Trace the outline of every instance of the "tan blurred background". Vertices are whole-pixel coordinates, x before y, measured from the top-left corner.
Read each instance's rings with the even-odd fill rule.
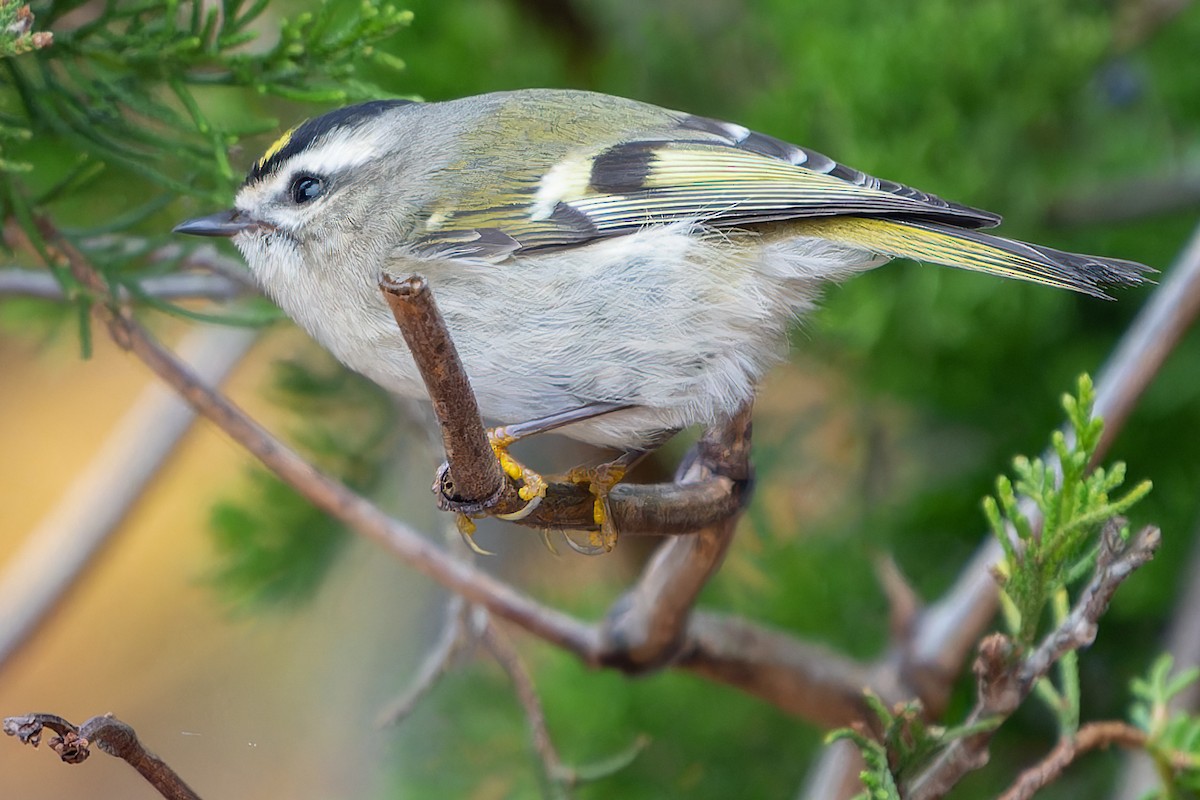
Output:
[[[203,581],[214,563],[206,528],[211,503],[234,494],[250,458],[209,424],[197,423],[121,528],[47,620],[0,671],[0,715],[50,711],[76,722],[109,711],[134,726],[148,747],[166,759],[205,797],[329,797],[365,793],[376,770],[363,767],[378,756],[370,731],[378,701],[368,688],[388,683],[366,675],[381,669],[395,671],[397,691],[414,662],[418,616],[437,609],[428,584],[356,544],[310,607],[237,619],[223,608],[219,595]],[[73,478],[88,465],[113,427],[154,377],[98,334],[94,358],[82,363],[70,337],[46,349],[12,338],[0,340],[0,444],[0,569],[15,554],[29,532],[55,507]],[[85,765],[65,766],[44,746],[35,754],[6,738],[0,742],[0,769],[8,797],[154,797],[158,795],[121,761],[96,753]],[[307,344],[291,330],[267,336],[227,383],[232,396],[270,425],[272,413],[259,393],[269,359]],[[379,604],[391,610],[386,615],[361,612]]]

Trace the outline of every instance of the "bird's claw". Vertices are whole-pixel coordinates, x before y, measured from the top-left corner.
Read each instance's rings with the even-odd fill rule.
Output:
[[[619,460],[594,467],[578,467],[568,472],[568,480],[578,484],[587,484],[589,491],[593,496],[593,518],[598,527],[597,531],[589,531],[586,535],[586,543],[575,542],[569,535],[565,537],[569,546],[577,552],[590,555],[610,552],[616,545],[618,535],[609,504],[609,495],[613,487],[623,480],[628,471],[628,466]]]
[[[567,480],[580,485],[586,484],[593,497],[593,517],[598,530],[584,532],[582,541],[575,539],[570,533],[564,532],[564,539],[572,550],[585,555],[596,555],[610,552],[616,545],[618,535],[609,504],[609,493],[614,486],[624,479],[631,466],[623,459],[593,467],[577,467],[568,473]],[[507,449],[520,438],[510,433],[506,426],[487,430],[489,442],[502,470],[507,477],[521,484],[517,494],[526,504],[516,511],[495,516],[510,521],[518,521],[525,518],[539,506],[548,489],[548,483],[540,474],[524,465],[511,456]],[[465,531],[461,520],[471,521],[461,516],[459,528],[468,544],[476,552],[485,552],[472,540],[473,523],[470,531]],[[550,551],[557,554],[548,535],[543,535],[543,539]]]
[[[467,547],[475,554],[489,556],[494,555],[494,553],[483,548],[475,541],[474,537],[477,527],[474,521],[468,515],[459,513],[455,515],[456,527]]]
[[[510,455],[507,449],[516,441],[515,437],[509,435],[506,428],[500,427],[487,431],[489,441],[503,472],[510,478],[521,483],[517,495],[527,503],[516,511],[505,514],[498,514],[498,518],[510,521],[517,521],[525,518],[536,509],[547,492],[548,484],[540,474],[522,464]]]

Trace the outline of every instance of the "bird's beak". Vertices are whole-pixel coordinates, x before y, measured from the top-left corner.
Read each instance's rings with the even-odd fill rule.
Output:
[[[214,213],[207,216],[190,219],[175,226],[172,232],[199,236],[216,237],[232,237],[239,233],[256,227],[258,223],[244,216],[240,211],[232,210]]]

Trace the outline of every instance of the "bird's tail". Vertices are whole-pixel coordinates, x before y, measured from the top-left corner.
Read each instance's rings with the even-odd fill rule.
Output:
[[[977,230],[960,228],[932,222],[846,216],[806,220],[805,229],[813,235],[858,246],[884,255],[907,258],[993,274],[1077,291],[1109,300],[1102,287],[1139,285],[1147,280],[1146,275],[1155,271],[1137,262],[1072,253],[1000,237]]]

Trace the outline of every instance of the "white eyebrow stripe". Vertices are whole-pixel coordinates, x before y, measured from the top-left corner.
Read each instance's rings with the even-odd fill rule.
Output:
[[[369,126],[366,130],[358,128],[352,129],[339,129],[327,134],[316,143],[281,164],[280,169],[291,175],[298,173],[311,173],[319,175],[332,175],[361,165],[379,156],[386,144],[386,126]]]
[[[251,207],[283,192],[297,174],[311,174],[319,176],[328,176],[360,166],[377,157],[386,143],[386,130],[380,126],[366,130],[358,129],[338,129],[326,135],[313,145],[280,164],[267,176],[247,184],[240,189],[237,196],[237,207]]]

